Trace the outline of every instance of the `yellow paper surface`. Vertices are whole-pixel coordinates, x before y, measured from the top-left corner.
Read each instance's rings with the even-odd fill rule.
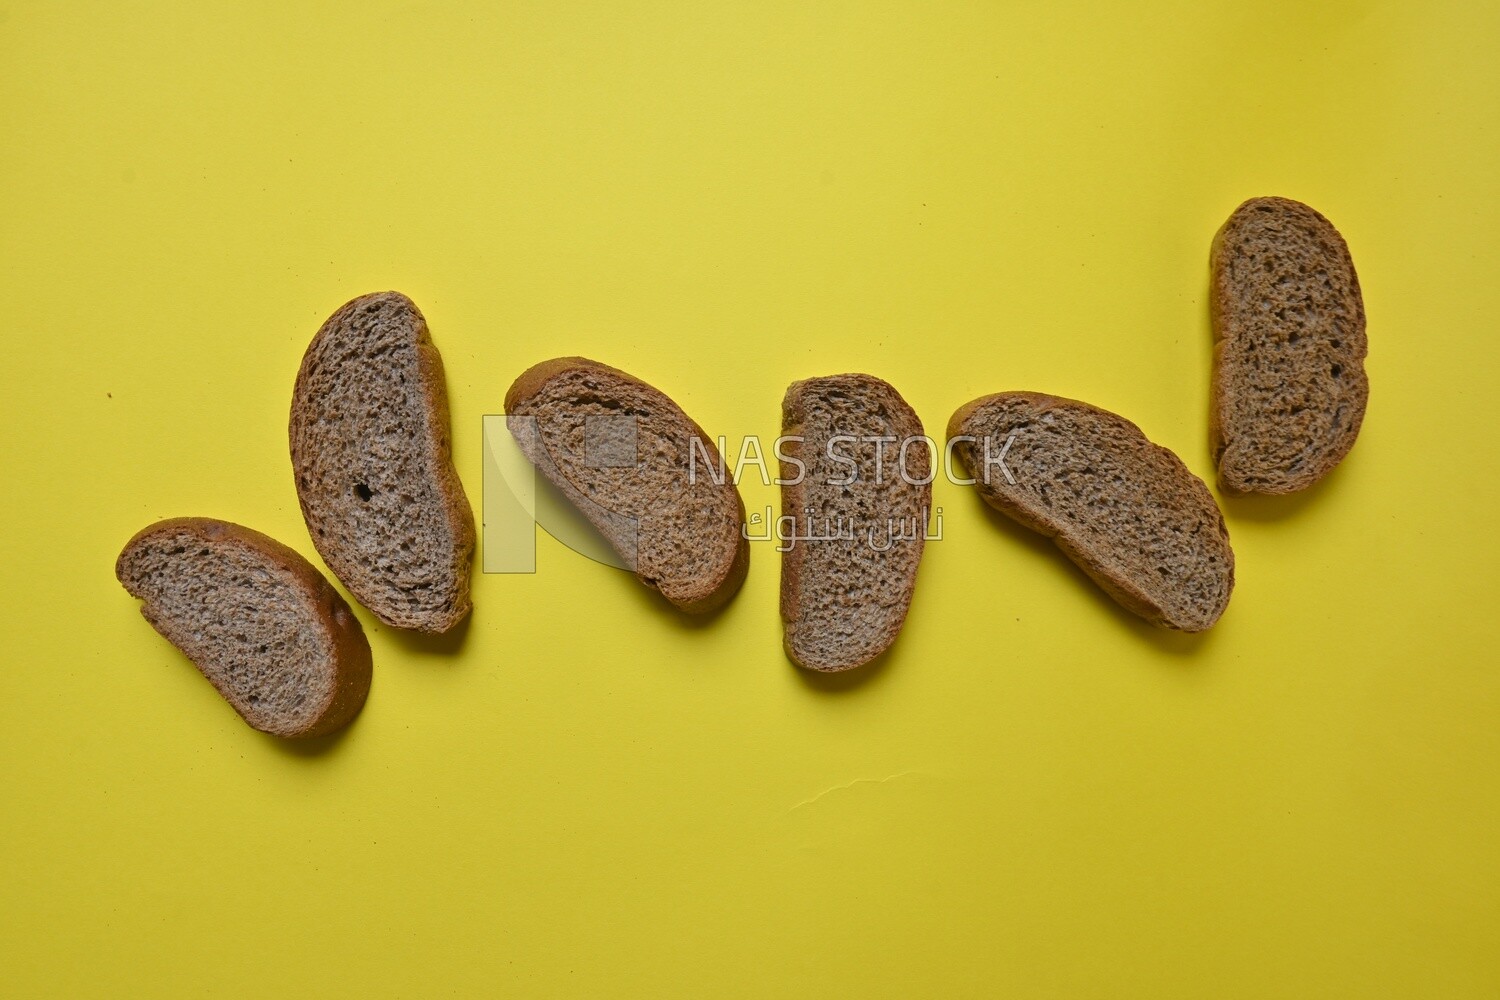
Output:
[[[0,993],[7,996],[1014,997],[1494,997],[1500,990],[1500,659],[1496,655],[1495,245],[1500,226],[1500,16],[1485,4],[911,3],[7,3],[0,4],[0,294],[4,306],[3,665],[0,669]],[[162,516],[205,515],[245,522],[316,558],[297,508],[286,447],[287,404],[300,355],[323,318],[355,294],[398,287],[422,307],[447,364],[458,469],[479,511],[483,423],[519,371],[545,357],[577,353],[630,369],[674,396],[712,435],[774,437],[786,384],[813,375],[865,370],[893,381],[936,435],[955,407],[985,392],[1027,388],[1085,399],[1126,415],[1209,479],[1207,253],[1214,230],[1245,197],[1293,196],[1327,213],[1351,244],[1369,312],[1371,408],[1353,454],[1322,487],[1291,501],[1225,501],[1240,572],[1228,615],[1200,640],[1157,631],[1121,611],[1048,545],[989,515],[971,490],[938,481],[946,537],[929,546],[907,628],[890,658],[864,678],[829,682],[797,673],[780,651],[776,552],[757,542],[744,592],[712,623],[687,622],[624,574],[539,537],[535,575],[475,575],[472,625],[437,643],[393,633],[360,608],[377,664],[369,706],[344,738],[301,751],[249,730],[112,579],[113,558],[133,531]],[[742,488],[751,511],[779,499],[752,474]]]

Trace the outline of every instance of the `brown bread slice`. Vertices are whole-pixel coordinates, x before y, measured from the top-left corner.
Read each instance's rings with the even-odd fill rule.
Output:
[[[781,611],[787,656],[800,667],[826,672],[854,669],[874,659],[894,644],[907,616],[923,551],[931,498],[931,449],[918,416],[890,384],[867,374],[843,374],[795,382],[783,398],[782,523],[800,537],[782,539]],[[855,467],[858,476],[845,485]]]
[[[419,309],[399,292],[381,292],[354,299],[333,314],[315,336],[305,354],[295,384],[289,428],[292,461],[300,505],[318,553],[351,594],[388,625],[431,633],[446,632],[470,611],[470,569],[475,540],[473,515],[451,459],[448,403],[442,362]]]
[[[983,397],[958,409],[948,426],[949,439],[970,438],[953,444],[953,451],[987,503],[1024,525],[1051,538],[1063,552],[1124,607],[1158,625],[1189,632],[1203,631],[1219,621],[1234,584],[1234,558],[1221,512],[1205,484],[1171,451],[1150,442],[1136,425],[1122,417],[1085,403],[1031,392],[1007,392]]]
[[[348,724],[361,711],[371,682],[371,652],[362,628],[344,600],[307,560],[283,544],[246,527],[207,518],[180,518],[161,521],[141,530],[126,544],[116,563],[116,577],[133,596],[143,601],[140,612],[155,629],[184,653],[251,727],[281,737],[307,737],[328,734]]]
[[[1212,380],[1211,439],[1221,487],[1227,491],[1282,494],[1303,490],[1325,476],[1348,454],[1360,430],[1368,399],[1366,322],[1360,287],[1346,243],[1328,220],[1308,206],[1285,198],[1263,197],[1244,202],[1229,218],[1214,239],[1211,254],[1211,311],[1216,340]]]
[[[743,500],[713,441],[665,393],[622,371],[582,357],[562,357],[539,363],[519,376],[504,399],[508,427],[531,462],[595,525],[640,580],[682,610],[692,613],[712,612],[733,597],[746,577],[749,555]]]

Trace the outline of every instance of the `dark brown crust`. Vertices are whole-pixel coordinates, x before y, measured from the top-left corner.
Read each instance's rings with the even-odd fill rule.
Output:
[[[472,558],[476,543],[476,529],[473,512],[454,464],[451,445],[451,420],[444,365],[440,353],[433,344],[424,317],[418,347],[418,367],[426,386],[428,446],[437,455],[440,480],[439,489],[454,539],[457,556],[453,571],[457,592],[453,614],[446,620],[430,627],[418,626],[419,631],[444,633],[460,622],[472,609],[471,586]]]
[[[910,424],[906,436],[924,435],[925,431],[919,416],[894,387],[878,377],[861,373],[846,373],[802,380],[791,384],[783,398],[782,436],[789,439],[783,442],[780,452],[787,457],[780,462],[780,471],[783,511],[802,511],[806,505],[804,482],[798,479],[794,463],[790,459],[802,460],[804,427],[803,393],[826,379],[853,379],[878,390],[889,398]],[[802,586],[804,553],[803,546],[794,545],[782,554],[780,589],[780,612],[783,623],[783,647],[788,658],[799,667],[822,673],[842,672],[862,666],[886,652],[900,635],[908,615],[916,584],[915,572],[904,582],[904,598],[899,617],[889,641],[861,662],[837,666],[822,665],[803,661],[793,648],[793,637],[800,618],[798,599]],[[919,537],[916,541],[919,565],[926,541]],[[925,504],[930,508],[932,486],[928,483]]]
[[[240,525],[211,518],[187,517],[162,520],[140,530],[127,542],[116,562],[116,577],[138,599],[124,575],[125,558],[138,543],[157,533],[189,531],[211,544],[237,544],[256,551],[289,573],[305,593],[309,610],[333,647],[336,678],[328,699],[311,722],[300,729],[261,728],[266,732],[291,739],[326,735],[344,727],[358,715],[366,700],[373,675],[371,651],[360,623],[342,597],[312,565],[297,552],[266,535]],[[215,682],[216,689],[244,719],[246,708],[235,701],[231,694]],[[148,605],[141,605],[142,614],[169,642],[174,640],[148,613]]]
[[[504,410],[509,415],[521,410],[540,394],[552,379],[572,371],[588,369],[607,373],[614,377],[641,387],[663,398],[685,421],[710,457],[720,457],[716,444],[688,414],[661,390],[626,372],[594,360],[576,356],[551,359],[537,363],[519,375],[505,395]],[[671,603],[682,611],[692,614],[709,613],[723,606],[737,593],[747,576],[749,561],[749,544],[742,530],[736,548],[723,574],[701,594],[688,600]],[[734,496],[739,523],[744,526],[745,510],[743,500],[732,477],[726,477],[723,489]],[[660,593],[659,587],[637,574],[643,584]],[[591,512],[584,508],[583,513],[593,519]]]
[[[802,512],[806,505],[804,477],[799,477],[795,461],[802,462],[804,429],[800,406],[793,405],[793,394],[803,383],[798,381],[789,387],[783,399],[782,435],[784,439],[781,448],[783,457],[779,462],[779,477],[782,481],[781,490],[782,511]],[[800,617],[798,598],[802,585],[802,569],[805,556],[802,546],[794,545],[782,553],[779,593],[779,608],[783,626],[783,648],[788,659],[799,667],[816,670],[820,668],[802,662],[793,648],[792,638]]]
[[[1022,525],[1051,539],[1065,555],[1081,569],[1120,605],[1157,626],[1188,632],[1204,631],[1216,623],[1223,609],[1207,624],[1191,627],[1169,620],[1164,609],[1127,578],[1108,575],[1066,538],[1061,523],[1038,515],[1012,500],[1005,490],[981,490],[979,495],[989,505]],[[1233,551],[1228,545],[1228,530],[1217,504],[1201,479],[1191,472],[1174,452],[1149,440],[1136,424],[1115,413],[1084,402],[1042,393],[1015,391],[986,395],[961,406],[951,417],[946,430],[948,440],[968,433],[964,428],[970,416],[981,407],[1000,398],[1023,399],[1040,408],[1076,407],[1124,425],[1147,441],[1176,466],[1182,476],[1190,478],[1202,486],[1206,509],[1211,508],[1228,550],[1228,590],[1232,591],[1234,583]],[[953,452],[967,468],[961,448]]]
[[[1369,385],[1364,363],[1368,348],[1365,311],[1359,281],[1346,241],[1329,220],[1310,206],[1291,199],[1270,196],[1248,199],[1237,208],[1215,234],[1210,251],[1210,315],[1214,338],[1209,429],[1211,452],[1218,471],[1218,486],[1227,493],[1282,495],[1301,491],[1321,480],[1347,456],[1357,438],[1368,403]],[[1300,476],[1289,478],[1286,483],[1258,485],[1246,482],[1222,462],[1227,443],[1228,386],[1236,376],[1225,359],[1228,344],[1239,334],[1230,323],[1234,293],[1224,254],[1225,242],[1250,211],[1268,205],[1288,214],[1312,220],[1337,247],[1339,260],[1330,262],[1346,272],[1356,320],[1346,372],[1349,384],[1344,396],[1351,408],[1351,429]],[[1252,429],[1242,428],[1238,433],[1253,434]]]
[[[295,383],[289,428],[291,458],[300,506],[314,545],[329,568],[350,588],[351,594],[387,625],[438,635],[456,626],[471,610],[470,581],[476,534],[473,513],[452,458],[449,409],[444,365],[421,312],[403,293],[388,291],[358,296],[337,309],[321,327],[304,354]],[[303,465],[298,432],[308,415],[305,400],[307,370],[319,340],[336,328],[346,314],[370,301],[395,296],[405,301],[418,321],[417,366],[424,388],[427,438],[424,444],[434,456],[438,479],[436,485],[454,542],[455,560],[451,570],[454,586],[452,612],[446,617],[412,616],[406,608],[384,606],[371,595],[358,593],[337,569],[345,560],[332,539],[322,539],[311,528],[315,518],[300,483]]]

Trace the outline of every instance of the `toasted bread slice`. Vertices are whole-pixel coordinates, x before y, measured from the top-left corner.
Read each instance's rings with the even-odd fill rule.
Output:
[[[116,561],[116,577],[133,596],[142,600],[141,613],[156,630],[184,653],[251,727],[281,737],[307,737],[331,733],[348,724],[363,707],[371,682],[371,652],[361,626],[344,600],[306,559],[277,541],[243,526],[206,518],[176,518],[152,524],[131,538]]]
[[[1085,403],[1029,392],[1008,392],[983,397],[958,409],[947,430],[955,454],[988,504],[1025,526],[1052,538],[1060,549],[1124,607],[1158,625],[1189,632],[1203,631],[1216,623],[1226,608],[1234,582],[1234,556],[1221,512],[1204,483],[1171,451],[1150,442],[1136,425],[1122,417]]]
[[[400,292],[382,292],[356,298],[332,314],[306,350],[296,381],[290,416],[291,455],[300,506],[318,553],[351,594],[388,625],[431,633],[447,632],[470,612],[470,569],[475,540],[474,517],[452,462],[447,398],[442,361],[419,309]]]
[[[595,525],[638,579],[681,610],[692,613],[712,612],[733,597],[746,577],[749,555],[743,501],[713,441],[666,394],[622,371],[585,358],[567,357],[541,362],[520,375],[505,396],[507,425],[530,461]]]
[[[1244,202],[1230,217],[1214,238],[1211,253],[1211,312],[1216,341],[1212,380],[1211,439],[1221,489],[1242,493],[1285,494],[1305,489],[1328,474],[1350,451],[1362,425],[1368,399],[1366,319],[1359,282],[1345,240],[1323,216],[1306,205],[1285,198],[1263,197]]]
[[[889,383],[866,374],[843,374],[799,381],[790,386],[783,400],[782,495],[782,550],[781,610],[786,653],[797,666],[824,672],[844,671],[864,665],[891,648],[906,620],[924,547],[931,497],[931,447],[915,412]]]

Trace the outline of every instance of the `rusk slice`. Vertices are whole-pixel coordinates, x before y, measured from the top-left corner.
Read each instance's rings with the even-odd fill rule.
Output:
[[[957,410],[947,428],[954,452],[987,503],[1027,527],[1052,538],[1059,548],[1124,607],[1160,626],[1194,633],[1212,627],[1226,608],[1234,583],[1234,558],[1222,514],[1205,484],[1171,451],[1150,442],[1135,424],[1117,415],[1085,403],[1029,392],[1009,392],[982,397]]]
[[[205,518],[176,518],[152,524],[131,538],[116,561],[116,577],[131,594],[142,601],[141,613],[154,628],[184,653],[251,727],[281,737],[306,737],[327,734],[348,725],[364,705],[371,680],[371,651],[359,623],[344,600],[311,564],[296,552],[259,532],[231,523]]]
[[[1211,311],[1216,340],[1212,380],[1211,441],[1222,489],[1243,493],[1283,494],[1303,490],[1328,474],[1350,451],[1361,427],[1368,399],[1366,320],[1359,282],[1345,241],[1328,220],[1308,206],[1285,198],[1266,197],[1249,200],[1234,212],[1215,237],[1211,252]]]
[[[508,427],[531,462],[597,527],[637,578],[684,612],[712,612],[733,597],[745,579],[749,555],[742,498],[713,441],[664,393],[627,373],[585,358],[563,357],[539,363],[519,376],[504,399]]]
[[[782,496],[782,549],[781,612],[786,653],[799,667],[826,672],[854,669],[874,659],[893,645],[906,620],[923,551],[931,499],[931,449],[918,416],[890,384],[866,374],[843,374],[800,381],[790,386],[783,401]]]
[[[470,612],[470,573],[475,534],[473,515],[451,459],[449,417],[443,366],[420,310],[400,292],[382,292],[356,298],[334,313],[310,342],[297,377],[290,416],[290,447],[299,502],[314,544],[325,562],[356,599],[388,625],[436,634],[449,630]]]

